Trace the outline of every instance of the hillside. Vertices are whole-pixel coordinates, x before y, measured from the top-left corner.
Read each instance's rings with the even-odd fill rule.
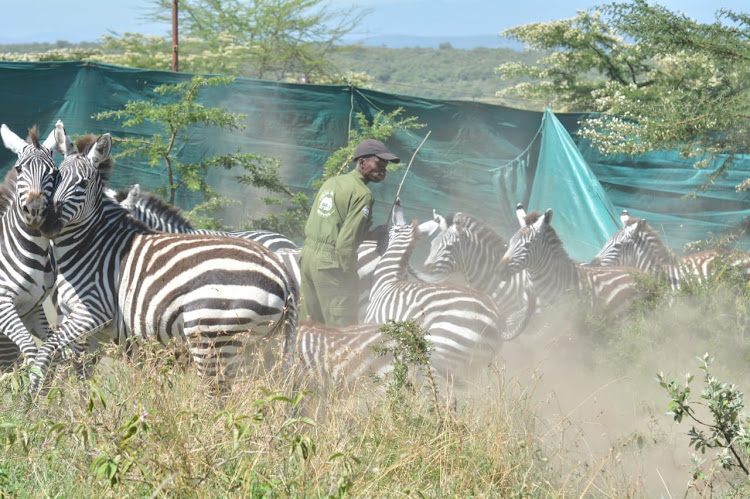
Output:
[[[332,59],[339,72],[365,72],[373,78],[371,84],[374,89],[392,93],[432,98],[463,100],[476,100],[521,107],[523,103],[496,98],[494,93],[510,84],[495,74],[494,69],[504,62],[517,61],[531,63],[537,59],[537,55],[506,48],[476,48],[469,50],[453,48],[448,42],[436,49],[415,47],[407,48],[396,48],[361,46],[349,46],[340,48]]]
[[[448,41],[436,48],[420,47],[390,48],[384,46],[350,45],[338,47],[331,57],[335,73],[344,74],[350,72],[367,74],[373,79],[368,83],[372,88],[385,92],[431,98],[461,100],[474,100],[518,107],[528,107],[523,102],[511,99],[497,99],[494,93],[511,84],[495,74],[494,69],[504,62],[517,61],[533,63],[538,55],[509,48],[489,48],[481,47],[470,49],[454,48]],[[0,54],[15,54],[38,53],[54,50],[96,49],[101,46],[96,43],[83,43],[77,44],[60,41],[55,43],[0,44]]]

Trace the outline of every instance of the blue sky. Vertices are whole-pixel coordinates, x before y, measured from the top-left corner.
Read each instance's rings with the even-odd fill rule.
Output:
[[[507,28],[521,24],[573,17],[576,11],[609,2],[605,0],[525,0],[519,1],[481,0],[328,0],[329,6],[339,9],[353,6],[370,10],[356,36],[363,38],[382,38],[382,43],[388,45],[389,35],[405,35],[425,37],[459,37],[485,35],[494,35]],[[128,31],[162,35],[171,33],[171,23],[161,25],[146,21],[142,17],[155,2],[148,0],[121,0],[116,2],[84,0],[67,0],[62,3],[56,0],[9,0],[4,2],[2,27],[0,31],[0,43],[52,42],[63,40],[72,42],[95,41],[103,34],[113,31],[119,34]],[[748,0],[659,0],[658,3],[674,10],[680,10],[701,22],[711,22],[715,10],[722,7],[737,11],[748,11]]]

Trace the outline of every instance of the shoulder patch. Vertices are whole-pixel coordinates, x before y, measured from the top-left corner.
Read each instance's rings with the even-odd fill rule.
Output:
[[[370,208],[367,206],[365,206],[362,211],[363,211],[365,218],[369,218],[370,214]]]
[[[324,218],[328,218],[334,211],[334,192],[331,190],[321,193],[321,194],[317,208],[318,215]]]

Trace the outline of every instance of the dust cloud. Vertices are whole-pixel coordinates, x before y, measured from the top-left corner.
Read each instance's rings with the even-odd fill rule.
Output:
[[[532,391],[537,419],[536,432],[543,443],[540,451],[559,472],[573,476],[595,475],[608,491],[617,491],[629,496],[674,497],[695,494],[688,490],[693,449],[688,447],[689,439],[686,434],[692,425],[686,420],[677,425],[667,413],[668,395],[655,379],[658,371],[685,384],[684,373],[694,373],[692,400],[697,400],[703,387],[703,375],[697,359],[707,352],[715,359],[710,371],[721,381],[738,384],[741,391],[750,371],[748,349],[740,337],[748,328],[732,319],[734,296],[712,297],[710,307],[702,306],[694,297],[658,307],[639,320],[629,315],[619,321],[641,320],[641,336],[629,336],[629,325],[615,322],[608,329],[601,326],[592,329],[582,318],[585,314],[572,303],[561,303],[541,313],[519,337],[503,344],[499,366],[505,377],[525,392]],[[710,461],[717,452],[709,450],[701,457]],[[733,323],[713,320],[715,315]]]

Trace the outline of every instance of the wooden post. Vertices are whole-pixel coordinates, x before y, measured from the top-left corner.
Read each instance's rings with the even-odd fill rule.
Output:
[[[172,71],[178,72],[178,0],[172,0]]]

